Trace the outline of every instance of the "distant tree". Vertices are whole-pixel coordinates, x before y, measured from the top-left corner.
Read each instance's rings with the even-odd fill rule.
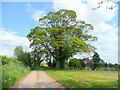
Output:
[[[93,65],[92,70],[94,70],[98,67],[99,63],[100,59],[101,60],[98,53],[96,52],[95,52],[92,59],[93,61]]]
[[[73,58],[75,59],[70,59],[68,66],[71,67],[77,68],[81,68],[81,65],[79,59]]]
[[[17,46],[14,50],[14,57],[19,60],[21,61],[23,58],[21,57],[24,53],[22,46]]]
[[[106,69],[108,65],[106,61],[105,63],[105,67]]]
[[[79,53],[93,51],[96,49],[91,45],[86,43],[86,41],[93,41],[97,40],[97,37],[93,36],[94,35],[89,34],[89,31],[94,29],[92,25],[90,24],[88,24],[84,21],[78,21],[77,19],[76,12],[72,10],[60,9],[62,10],[60,10],[56,12],[50,12],[45,16],[44,17],[39,19],[40,25],[41,26],[38,26],[33,29],[31,29],[31,31],[27,36],[31,43],[31,48],[35,49],[37,46],[37,49],[44,49],[45,53],[44,51],[45,54],[48,53],[54,58],[55,66],[57,68],[64,68],[65,62],[67,60],[74,55],[79,52]]]
[[[23,46],[17,46],[14,50],[14,56],[17,60],[21,61],[24,65],[29,66],[29,57],[27,53],[25,52],[24,51],[22,47]]]
[[[105,64],[104,60],[100,59],[99,64],[99,66],[97,67],[101,68],[105,68]]]
[[[114,67],[117,71],[119,67],[119,64],[116,63],[113,65],[113,69]]]
[[[23,56],[21,57],[23,58],[22,62],[27,66],[32,66],[30,64],[30,60],[31,60],[30,56],[28,52],[24,52]]]
[[[112,63],[108,63],[108,67],[111,68],[114,66]]]

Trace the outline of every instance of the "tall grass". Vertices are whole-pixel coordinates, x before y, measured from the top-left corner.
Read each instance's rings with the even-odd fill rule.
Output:
[[[24,76],[29,72],[30,72],[30,69],[25,67],[18,66],[12,65],[14,66],[4,65],[3,66],[0,66],[1,67],[2,67],[2,88],[10,88],[12,86]]]

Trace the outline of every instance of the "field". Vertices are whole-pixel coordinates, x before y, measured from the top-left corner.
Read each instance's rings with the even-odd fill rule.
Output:
[[[116,71],[80,71],[66,70],[50,69],[44,71],[46,72],[46,73],[55,79],[67,88],[118,88],[118,72]]]

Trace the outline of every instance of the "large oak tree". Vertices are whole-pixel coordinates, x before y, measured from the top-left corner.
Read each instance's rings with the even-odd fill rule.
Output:
[[[88,42],[97,40],[97,37],[93,36],[90,33],[89,35],[89,31],[94,29],[92,25],[90,24],[88,24],[84,21],[78,21],[77,19],[76,12],[71,10],[62,9],[56,12],[50,12],[45,16],[44,17],[39,19],[40,25],[41,26],[36,26],[35,28],[31,29],[31,31],[27,36],[31,43],[30,47],[33,49],[37,49],[37,51],[43,52],[47,55],[53,56],[51,57],[54,58],[56,66],[56,68],[64,68],[65,59],[66,60],[67,60],[74,55],[78,53],[80,53],[93,51],[96,49],[91,45],[87,43],[88,40]]]

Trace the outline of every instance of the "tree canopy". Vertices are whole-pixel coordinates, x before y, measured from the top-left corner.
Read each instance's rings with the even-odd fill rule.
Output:
[[[17,60],[21,61],[24,65],[29,66],[29,60],[28,53],[27,53],[23,50],[22,46],[17,46],[14,50],[14,56]]]
[[[71,67],[77,68],[81,68],[81,64],[79,59],[73,58],[74,59],[70,59],[68,66]]]
[[[94,62],[92,70],[95,70],[98,66],[101,59],[100,58],[98,53],[96,52],[95,52],[92,58],[93,60],[93,64]]]
[[[85,21],[81,21],[77,20],[76,12],[72,10],[60,9],[62,10],[60,10],[56,12],[50,12],[45,16],[44,17],[39,19],[40,26],[36,26],[35,28],[31,29],[31,31],[27,36],[30,42],[31,42],[30,47],[33,49],[38,49],[36,50],[45,54],[43,55],[48,55],[52,57],[53,58],[55,62],[55,66],[58,68],[64,68],[65,59],[66,60],[67,60],[74,55],[78,53],[89,52],[93,52],[95,49],[96,48],[86,42],[88,41],[88,42],[92,41],[96,41],[97,39],[98,38],[89,33],[90,30],[94,30],[93,26],[91,24],[87,24]]]

